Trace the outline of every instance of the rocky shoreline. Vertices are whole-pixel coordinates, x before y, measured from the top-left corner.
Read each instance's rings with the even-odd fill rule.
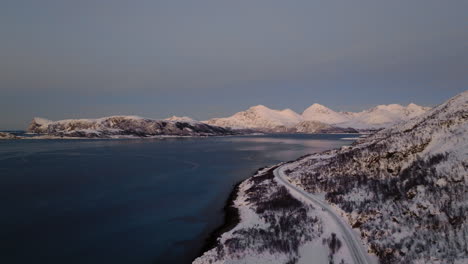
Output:
[[[258,175],[262,171],[268,167],[262,167],[256,171],[249,177],[236,183],[233,187],[227,199],[223,208],[224,214],[224,218],[223,223],[210,232],[198,254],[193,260],[194,260],[200,257],[206,252],[218,246],[219,244],[219,238],[225,233],[229,232],[239,224],[241,220],[239,209],[235,205],[235,201],[238,197],[239,190],[240,186],[243,182],[247,181]],[[279,166],[273,166],[267,170],[272,172],[272,171]]]
[[[3,139],[7,140],[10,139],[18,139],[20,138],[15,135],[11,133],[5,132],[0,132],[0,140]]]

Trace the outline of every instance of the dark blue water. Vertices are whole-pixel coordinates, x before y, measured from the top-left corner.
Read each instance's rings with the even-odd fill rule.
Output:
[[[268,136],[231,137],[152,140],[28,140],[0,141],[0,263],[189,263],[196,256],[209,232],[223,222],[222,207],[235,183],[250,176],[257,168],[296,158],[304,154],[339,147],[352,142],[339,139],[347,135],[277,135]]]

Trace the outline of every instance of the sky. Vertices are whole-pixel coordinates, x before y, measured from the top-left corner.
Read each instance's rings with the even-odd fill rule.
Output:
[[[187,115],[199,120],[230,115],[254,105],[262,104],[275,109],[290,108],[300,113],[312,103],[319,103],[339,111],[358,111],[380,104],[398,103],[403,104],[414,103],[430,106],[436,105],[468,88],[468,0],[403,0],[382,1],[316,0],[292,1],[276,0],[149,1],[97,0],[2,0],[0,4],[0,129],[25,129],[32,118],[37,116],[55,120],[73,118],[89,118],[125,114],[156,118],[163,118],[173,115]]]

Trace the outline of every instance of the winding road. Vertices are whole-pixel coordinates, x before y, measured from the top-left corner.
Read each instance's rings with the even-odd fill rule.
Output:
[[[354,263],[357,264],[372,264],[367,253],[359,239],[352,229],[333,209],[327,204],[315,197],[311,194],[303,190],[292,184],[286,179],[284,177],[284,171],[289,164],[286,164],[279,167],[273,171],[274,175],[278,182],[284,185],[289,189],[291,189],[297,192],[301,195],[307,200],[311,202],[314,206],[323,208],[332,218],[340,228],[342,232],[342,237],[350,252]]]

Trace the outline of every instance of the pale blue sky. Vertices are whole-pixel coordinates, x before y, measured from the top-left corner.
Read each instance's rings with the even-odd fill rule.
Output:
[[[431,0],[353,1],[307,0],[301,1],[247,0],[180,1],[66,0],[2,0],[0,7],[0,129],[22,129],[35,115],[55,119],[131,114],[154,118],[162,118],[172,115],[186,115],[201,119],[229,115],[253,105],[263,104],[273,108],[290,108],[299,112],[316,101],[337,110],[360,110],[379,104],[415,102],[424,105],[434,105],[468,88],[468,1],[439,1]]]

